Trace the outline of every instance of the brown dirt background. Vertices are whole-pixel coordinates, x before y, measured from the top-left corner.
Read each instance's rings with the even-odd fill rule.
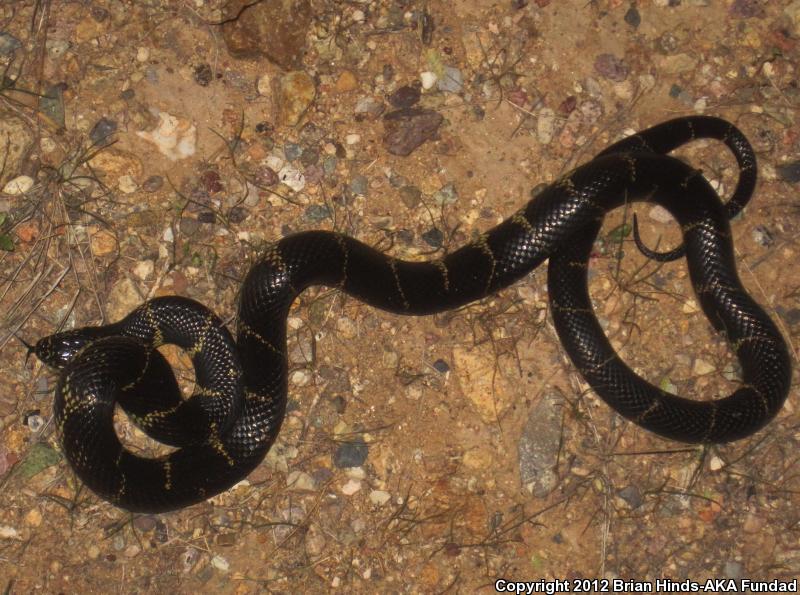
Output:
[[[16,251],[3,254],[0,443],[17,466],[29,459],[35,443],[55,444],[50,403],[54,377],[9,336],[16,331],[28,341],[49,333],[66,317],[78,326],[113,319],[148,296],[178,292],[197,298],[228,319],[234,315],[236,287],[260,245],[290,229],[332,228],[331,220],[315,224],[303,218],[307,204],[331,204],[339,229],[408,259],[432,250],[420,237],[434,225],[445,232],[445,248],[455,247],[517,210],[537,183],[550,182],[627,131],[693,112],[705,96],[705,113],[728,117],[745,131],[759,151],[762,178],[753,203],[732,225],[743,283],[780,324],[795,358],[800,326],[788,313],[800,306],[797,259],[798,187],[777,175],[776,166],[797,160],[797,23],[789,15],[790,2],[642,2],[567,0],[551,3],[467,0],[400,3],[403,11],[426,9],[437,25],[431,46],[424,46],[416,29],[374,35],[369,23],[395,2],[314,2],[314,27],[366,11],[367,24],[340,28],[346,43],[369,49],[326,63],[310,50],[302,69],[318,72],[318,95],[306,118],[344,145],[347,134],[361,135],[353,157],[340,159],[335,187],[319,186],[294,204],[264,193],[240,222],[203,227],[197,235],[164,242],[164,226],[180,218],[180,194],[209,169],[217,170],[229,196],[241,185],[223,139],[234,139],[243,117],[242,146],[258,145],[255,123],[271,121],[277,146],[299,134],[275,119],[268,99],[254,92],[257,77],[281,72],[265,60],[230,57],[216,25],[218,2],[52,2],[0,4],[0,26],[25,42],[18,86],[41,91],[46,83],[65,81],[66,126],[61,131],[8,91],[0,91],[2,107],[22,114],[39,136],[56,139],[55,164],[67,162],[99,117],[113,115],[121,124],[115,149],[128,156],[136,183],[156,174],[169,181],[156,193],[120,192],[79,206],[102,217],[101,221],[68,207],[63,188],[51,185],[29,195],[33,210],[22,228],[12,229]],[[63,460],[26,480],[10,470],[1,479],[0,525],[14,530],[0,541],[0,585],[7,593],[376,592],[493,592],[495,579],[616,578],[627,579],[792,578],[800,574],[797,389],[774,424],[750,439],[705,450],[664,441],[623,421],[583,385],[561,350],[547,314],[545,275],[541,269],[517,285],[452,315],[411,319],[385,314],[325,289],[306,292],[293,309],[299,329],[292,345],[316,338],[314,360],[296,367],[310,374],[307,386],[289,386],[294,407],[279,439],[286,466],[264,464],[244,486],[181,512],[137,519],[83,491]],[[612,249],[594,261],[593,293],[625,360],[656,384],[668,376],[682,394],[718,394],[735,386],[722,373],[732,356],[692,305],[683,262],[654,271],[625,239],[620,267]],[[417,79],[431,47],[463,73],[469,96],[426,93],[422,101],[447,116],[439,137],[403,159],[385,153],[381,121],[353,116],[357,97],[376,94],[374,79],[389,62],[400,85]],[[550,393],[563,396],[556,489],[544,498],[533,497],[520,483],[516,446],[532,406]],[[152,106],[194,122],[199,129],[196,155],[171,163],[134,133],[152,120]],[[577,118],[575,139],[558,136],[546,146],[537,140],[536,117],[543,105],[556,110],[570,96],[597,101],[603,112],[592,124]],[[354,475],[330,462],[338,443],[359,435],[370,444],[361,490],[348,497],[340,490]],[[681,153],[730,189],[734,163],[717,145],[699,144]],[[465,394],[472,379],[456,358],[490,372],[497,415],[488,420]],[[651,220],[647,205],[636,206],[647,242],[675,245],[677,230]],[[190,67],[206,61],[216,74],[234,70],[245,84],[196,85]],[[622,56],[631,70],[624,84],[608,80],[594,69],[597,55]],[[408,209],[384,174],[387,167],[423,191],[423,204]],[[346,205],[334,200],[357,174],[369,179],[369,194]],[[307,492],[287,488],[287,473],[299,470],[323,479]],[[459,200],[441,209],[430,196],[448,181],[456,184]],[[70,41],[68,55],[57,60],[43,50],[46,38]],[[357,88],[340,93],[335,86],[345,69],[355,75]],[[143,280],[131,271],[145,259],[155,262],[155,274]],[[478,76],[500,84],[491,98],[473,83]],[[642,500],[636,508],[618,494],[633,485]],[[524,89],[531,101],[521,107],[508,100],[512,90]],[[36,409],[46,428],[34,433],[25,420]],[[692,367],[697,358],[712,363],[714,372],[698,376]],[[388,231],[411,230],[411,244],[396,243]],[[484,44],[484,59],[469,63],[475,38]],[[688,70],[674,66],[676,53],[696,60]],[[624,21],[633,6],[642,18],[636,29]],[[383,506],[371,502],[372,489],[392,496]],[[589,97],[584,80],[598,80],[600,95]],[[621,211],[609,219],[607,231],[631,216]],[[666,291],[647,284],[654,274],[664,275]],[[431,367],[440,358],[452,367],[445,375]],[[760,228],[770,230],[770,245],[758,243]],[[158,73],[156,85],[141,75],[147,67]],[[127,88],[135,89],[135,101],[119,99]],[[135,59],[142,46],[150,51],[146,62]],[[113,17],[96,21],[97,7]],[[675,84],[687,95],[671,96]]]

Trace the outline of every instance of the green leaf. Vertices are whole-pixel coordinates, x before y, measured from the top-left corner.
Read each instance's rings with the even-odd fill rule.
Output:
[[[608,232],[607,237],[609,241],[621,242],[624,238],[629,236],[632,231],[632,226],[627,223],[622,223]]]
[[[57,464],[61,459],[61,455],[46,443],[35,443],[29,450],[26,457],[17,467],[19,475],[24,479],[29,479],[47,468]]]
[[[0,214],[0,225],[2,225],[6,221],[8,214],[9,213],[3,212],[1,213]]]
[[[4,234],[0,234],[0,249],[7,251],[14,251],[15,248],[13,240],[10,235]]]

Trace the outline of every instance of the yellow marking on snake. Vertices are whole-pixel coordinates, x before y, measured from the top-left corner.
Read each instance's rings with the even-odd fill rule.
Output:
[[[515,224],[521,227],[531,235],[535,235],[536,231],[522,212],[518,212],[511,216],[511,221]]]
[[[203,350],[211,330],[214,328],[215,324],[214,316],[209,313],[204,319],[204,323],[198,338],[190,348],[186,350],[187,354],[191,357],[198,355]]]
[[[449,275],[446,263],[442,259],[439,259],[432,261],[433,266],[434,266],[440,271],[442,279],[443,285],[443,289],[445,292],[449,292]]]
[[[718,405],[716,401],[713,401],[709,404],[711,405],[710,422],[709,427],[703,437],[702,442],[707,442],[708,438],[712,434],[716,424]]]
[[[349,251],[347,248],[345,237],[341,234],[337,233],[335,236],[337,243],[340,247],[342,258],[342,276],[339,285],[340,288],[344,288],[347,280],[347,276],[349,260]]]
[[[654,399],[650,406],[638,416],[634,419],[635,423],[640,424],[645,420],[645,418],[658,409],[661,405],[661,401],[658,399]]]
[[[402,288],[399,276],[397,269],[397,259],[391,257],[387,257],[388,263],[394,277],[396,286],[399,294],[402,300],[404,307],[406,310],[410,309],[410,305]]]
[[[476,247],[488,257],[491,266],[484,291],[484,295],[487,295],[490,291],[492,283],[493,282],[496,268],[496,258],[488,243],[488,236],[484,233],[479,235],[473,244]]]
[[[240,319],[239,324],[239,330],[244,334],[248,336],[252,337],[278,355],[283,355],[281,351],[277,349],[277,348],[261,335]]]
[[[227,451],[219,436],[216,423],[211,423],[211,433],[208,439],[208,444],[219,454],[225,459],[228,465],[232,467],[236,465],[234,460]]]
[[[163,462],[163,468],[165,475],[165,482],[164,486],[166,491],[171,491],[172,484],[171,477],[171,462],[165,459]]]

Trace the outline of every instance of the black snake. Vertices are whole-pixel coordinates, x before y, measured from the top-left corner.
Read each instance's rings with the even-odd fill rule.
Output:
[[[63,332],[42,339],[31,349],[42,361],[61,370],[53,407],[65,454],[76,473],[92,490],[119,506],[133,511],[164,511],[190,505],[233,486],[262,461],[281,427],[287,400],[286,318],[292,301],[309,285],[334,286],[370,305],[399,314],[420,315],[446,311],[480,299],[516,282],[549,257],[548,286],[555,326],[566,351],[592,388],[621,415],[662,436],[688,442],[724,442],[744,437],[763,427],[780,409],[790,387],[790,361],[784,341],[771,320],[743,289],[736,272],[728,217],[747,204],[756,183],[755,155],[745,137],[731,124],[712,117],[688,117],[667,122],[620,141],[543,190],[522,209],[470,243],[434,262],[406,262],[386,255],[346,235],[328,231],[307,231],[288,236],[273,244],[249,272],[241,288],[236,342],[213,312],[185,297],[164,297],[148,301],[118,323]],[[667,208],[681,224],[691,280],[700,304],[714,327],[725,333],[741,364],[741,385],[731,396],[715,401],[691,401],[667,393],[640,379],[614,352],[593,314],[587,287],[587,271],[591,249],[605,214],[626,201],[649,200]],[[726,207],[699,171],[665,154],[698,137],[722,140],[736,157],[740,171],[737,187]],[[116,402],[154,439],[180,448],[160,458],[142,458],[123,448],[113,429],[112,418]],[[197,389],[193,398],[182,400],[174,375],[156,346],[173,342],[193,356]]]

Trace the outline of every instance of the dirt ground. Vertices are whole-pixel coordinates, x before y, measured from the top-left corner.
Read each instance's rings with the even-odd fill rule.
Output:
[[[0,1],[0,138],[7,148],[0,180],[0,348],[0,587],[7,593],[494,592],[496,580],[792,579],[800,575],[800,438],[796,383],[782,412],[763,432],[731,444],[703,448],[667,441],[624,421],[587,388],[560,347],[549,314],[544,270],[489,298],[448,315],[408,318],[383,313],[328,289],[312,288],[297,301],[290,317],[290,411],[275,448],[247,481],[205,503],[166,515],[130,515],[84,490],[60,454],[51,407],[56,376],[31,358],[15,335],[30,342],[62,328],[116,320],[148,297],[180,293],[205,303],[232,325],[240,281],[265,244],[292,231],[319,228],[340,230],[402,258],[436,258],[513,214],[540,183],[549,183],[624,135],[676,116],[703,113],[727,118],[745,131],[759,154],[760,179],[755,198],[732,226],[742,282],[784,332],[796,367],[800,334],[798,64],[800,5],[796,0],[427,0],[311,0],[281,49],[255,36],[256,53],[233,49],[229,29],[254,17],[259,1],[240,11],[216,0],[80,1]],[[675,246],[680,232],[654,207],[640,203],[610,215],[592,262],[592,291],[598,316],[624,360],[653,383],[690,398],[714,398],[736,387],[738,364],[696,305],[683,261],[659,266],[636,253],[629,227],[635,211],[648,245]],[[419,105],[445,116],[436,134],[404,157],[390,152],[383,119],[398,88],[423,84]],[[701,141],[679,152],[728,194],[735,183],[736,164],[721,145]],[[553,466],[542,478],[525,477],[531,442]],[[117,429],[131,448],[152,449],[121,415]],[[172,349],[182,383],[191,391],[191,367]],[[165,131],[166,114],[176,117],[176,130]],[[272,3],[278,15],[293,3]]]

